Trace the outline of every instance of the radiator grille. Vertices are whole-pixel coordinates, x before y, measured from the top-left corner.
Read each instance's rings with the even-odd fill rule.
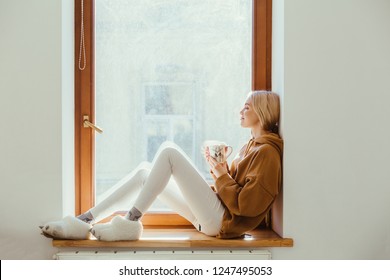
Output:
[[[98,260],[96,259],[105,260],[208,260],[212,259],[219,260],[267,260],[271,259],[271,253],[267,250],[204,250],[186,251],[184,250],[170,251],[114,251],[94,250],[96,251],[71,251],[59,252],[54,255],[54,259],[59,260]]]

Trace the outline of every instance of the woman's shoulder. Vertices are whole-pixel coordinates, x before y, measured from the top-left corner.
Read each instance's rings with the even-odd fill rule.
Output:
[[[269,158],[279,158],[281,157],[281,153],[280,150],[275,147],[271,144],[267,143],[263,143],[265,144],[257,145],[252,149],[251,153],[253,157],[264,158],[264,157]]]

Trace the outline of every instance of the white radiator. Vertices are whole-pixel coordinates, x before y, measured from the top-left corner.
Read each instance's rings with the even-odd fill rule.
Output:
[[[111,251],[97,250],[95,251],[69,251],[59,252],[54,255],[54,259],[59,260],[214,260],[271,260],[271,255],[270,251],[266,250],[207,250],[185,251],[181,250],[173,251]]]

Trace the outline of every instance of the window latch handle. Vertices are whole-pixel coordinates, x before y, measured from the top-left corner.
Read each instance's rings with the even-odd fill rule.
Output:
[[[89,121],[89,117],[88,115],[84,115],[83,118],[83,126],[84,128],[88,128],[89,127],[93,129],[99,133],[103,133],[103,129],[102,129]]]

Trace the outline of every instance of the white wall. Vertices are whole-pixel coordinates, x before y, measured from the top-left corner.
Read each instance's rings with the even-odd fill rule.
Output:
[[[61,0],[45,0],[33,1],[23,0],[0,0],[0,142],[0,259],[49,259],[54,251],[51,247],[50,240],[42,237],[38,226],[44,222],[62,216],[62,125],[61,77],[62,73],[61,56]]]
[[[274,0],[276,16],[280,17],[282,24],[276,25],[274,39],[282,45],[274,49],[274,89],[282,94],[283,110],[283,135],[285,140],[284,235],[294,238],[294,248],[272,249],[273,259],[361,259],[390,258],[390,180],[388,159],[390,155],[390,133],[389,129],[390,75],[390,0],[287,0]],[[62,116],[72,116],[72,87],[71,66],[67,61],[71,56],[71,1],[49,0],[0,0],[0,208],[0,259],[49,259],[55,250],[50,247],[50,240],[40,237],[38,225],[68,213],[74,208],[67,200],[72,197],[71,150],[72,122]],[[61,20],[62,12],[70,22]]]
[[[390,108],[390,0],[298,0],[290,1],[274,0],[276,16],[282,15],[284,6],[284,26],[275,26],[275,40],[284,41],[284,50],[276,49],[275,56],[284,55],[284,65],[276,65],[275,72],[280,73],[284,69],[282,76],[274,77],[274,87],[283,94],[283,135],[285,140],[284,175],[284,235],[294,239],[294,247],[290,249],[273,249],[273,257],[277,259],[382,259],[390,259]],[[278,57],[274,63],[282,63]]]

